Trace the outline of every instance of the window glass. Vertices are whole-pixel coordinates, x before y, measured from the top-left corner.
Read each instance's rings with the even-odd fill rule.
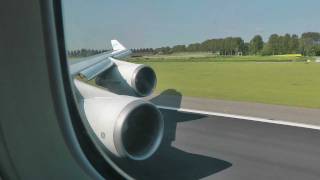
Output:
[[[320,24],[318,12],[320,1],[281,0],[257,1],[249,0],[185,1],[181,0],[159,1],[100,1],[70,0],[63,2],[63,13],[67,53],[71,74],[81,84],[76,86],[88,104],[82,105],[90,127],[94,131],[98,144],[103,140],[108,150],[107,156],[126,173],[136,179],[251,179],[256,176],[260,179],[317,179],[320,175],[319,140],[320,118]],[[102,107],[103,102],[92,101],[92,97],[111,97],[103,107],[106,114],[115,115],[103,115],[105,121],[95,124],[98,120],[89,120],[95,115],[94,111]],[[132,108],[126,115],[133,115],[138,118],[127,120],[125,115],[122,121],[117,118],[131,102]],[[121,121],[124,128],[111,134],[98,128],[112,128]],[[136,110],[132,102],[141,99],[147,104],[137,105]],[[107,140],[109,136],[119,137],[119,143],[116,139]],[[83,107],[90,106],[90,111]],[[84,62],[91,62],[88,66]]]

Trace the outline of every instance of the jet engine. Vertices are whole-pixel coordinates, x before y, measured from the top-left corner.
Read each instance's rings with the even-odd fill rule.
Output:
[[[96,80],[96,84],[105,88],[112,92],[119,94],[126,95],[148,96],[152,93],[155,87],[157,82],[156,75],[152,68],[148,66],[140,64],[135,64],[114,59],[115,58],[108,58],[114,62],[115,67],[97,76]]]
[[[162,116],[159,110],[152,104],[142,99],[134,97],[122,95],[118,95],[100,88],[92,86],[78,80],[74,80],[75,85],[77,88],[80,101],[80,108],[84,113],[96,138],[107,153],[111,153],[117,157],[128,158],[134,160],[144,160],[151,156],[158,148],[162,139],[164,126]],[[143,92],[149,93],[151,87],[147,86],[148,90]],[[147,69],[141,72],[143,76],[145,72],[150,70]],[[141,78],[138,71],[138,75],[134,76]],[[140,66],[134,66],[139,69]],[[131,72],[127,71],[129,75]]]

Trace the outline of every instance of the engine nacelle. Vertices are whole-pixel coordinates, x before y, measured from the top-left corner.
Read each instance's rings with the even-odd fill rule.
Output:
[[[83,101],[80,101],[80,106],[86,117],[90,126],[99,142],[107,151],[118,157],[123,157],[135,160],[144,160],[151,156],[158,148],[162,139],[164,128],[162,116],[159,110],[152,104],[141,99],[133,97],[116,95],[99,88],[86,84],[75,79],[75,84]]]
[[[135,64],[114,59],[110,58],[116,66],[97,76],[96,80],[96,84],[105,88],[109,91],[119,94],[126,95],[131,95],[146,96],[150,95],[153,91],[156,85],[157,81],[156,75],[152,68],[148,66],[139,64]]]

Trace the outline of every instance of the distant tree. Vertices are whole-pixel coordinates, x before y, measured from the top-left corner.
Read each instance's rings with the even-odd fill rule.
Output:
[[[238,55],[240,53],[242,54],[244,46],[244,41],[243,39],[239,37],[234,37],[236,38],[233,38],[232,45],[232,49],[234,49],[231,51],[235,53],[232,55]]]
[[[172,52],[185,52],[186,50],[186,46],[184,45],[176,45],[172,47]]]
[[[254,54],[254,55],[258,54],[262,51],[264,43],[262,37],[260,35],[256,35],[256,37],[255,35],[251,41],[250,40],[250,44],[249,48],[250,54]]]
[[[249,55],[250,53],[250,43],[246,43],[248,42],[244,43],[242,53],[242,55]]]
[[[266,48],[270,51],[271,51],[272,56],[273,55],[275,55],[279,54],[279,35],[277,34],[272,34],[269,39],[268,44],[268,48]]]
[[[190,52],[202,51],[201,50],[201,44],[199,43],[196,43],[188,45],[187,49],[186,50]]]
[[[171,54],[172,52],[171,48],[169,47],[160,47],[162,48],[157,48],[154,50],[156,54]]]
[[[290,53],[290,49],[289,45],[291,38],[290,34],[286,34],[283,36],[279,36],[279,52],[277,53],[282,54],[288,54]]]
[[[289,42],[289,53],[293,53],[294,54],[299,53],[299,39],[298,35],[294,34],[291,36],[291,38]]]
[[[305,32],[307,33],[303,33],[300,40],[300,50],[303,55],[312,56],[316,55],[317,53],[317,49],[319,49],[320,43],[320,33],[314,32]]]
[[[261,35],[255,35],[249,42],[245,42],[241,37],[230,37],[214,39],[209,39],[204,41],[200,43],[192,43],[188,45],[176,45],[172,47],[163,47],[154,49],[152,48],[135,48],[131,51],[137,55],[150,54],[170,54],[174,52],[209,52],[216,53],[222,55],[247,55],[251,54],[274,55],[297,53],[309,56],[320,55],[320,33],[316,32],[306,32],[301,35],[301,39],[297,34],[288,34],[283,35],[273,34],[271,35],[266,43],[263,42]],[[101,49],[87,49],[83,48],[81,49],[67,50],[67,55],[70,57],[82,57],[89,56],[100,53],[106,52],[109,50]]]

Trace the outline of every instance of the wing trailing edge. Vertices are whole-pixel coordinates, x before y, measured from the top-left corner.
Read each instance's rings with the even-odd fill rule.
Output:
[[[83,78],[87,80],[91,80],[97,76],[110,68],[112,68],[114,64],[112,60],[110,59],[115,58],[120,58],[129,56],[131,53],[131,51],[125,48],[119,41],[115,40],[111,40],[111,43],[113,50],[112,52],[108,52],[97,55],[90,57],[85,58],[85,60],[70,65],[70,75],[75,76],[79,75]]]

